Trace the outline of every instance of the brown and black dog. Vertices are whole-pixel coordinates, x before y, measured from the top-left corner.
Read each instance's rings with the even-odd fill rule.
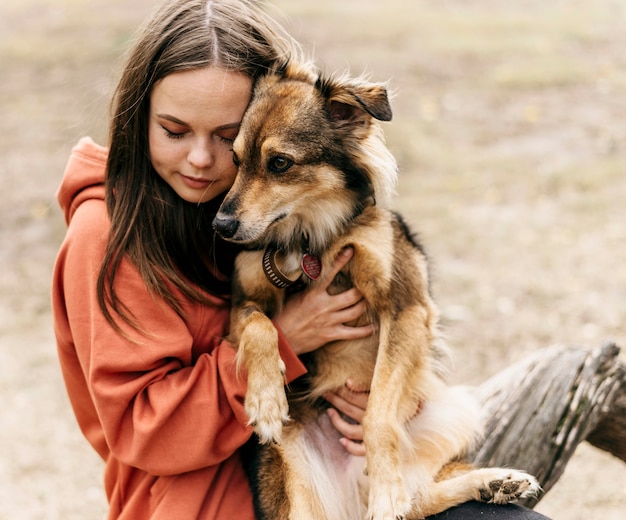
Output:
[[[400,518],[420,519],[472,499],[504,504],[539,490],[536,479],[521,471],[499,468],[475,469],[458,461],[479,437],[480,411],[467,391],[444,383],[448,350],[437,334],[438,311],[430,295],[426,256],[399,215],[388,209],[396,180],[396,162],[385,145],[378,121],[389,121],[392,114],[385,86],[360,80],[319,77],[308,67],[289,64],[258,79],[233,148],[239,172],[213,223],[219,235],[248,249],[237,256],[233,287],[231,338],[238,349],[237,360],[247,371],[248,383],[245,408],[262,445],[253,486],[261,519],[394,520]],[[290,293],[311,284],[323,283],[337,255],[349,245],[355,255],[330,286],[335,293],[354,285],[363,295],[370,310],[358,322],[375,321],[379,333],[363,340],[332,342],[307,356],[308,376],[286,392],[276,330],[271,320]],[[325,412],[322,395],[342,387],[348,378],[371,391],[363,422],[366,457],[354,457],[343,450]]]

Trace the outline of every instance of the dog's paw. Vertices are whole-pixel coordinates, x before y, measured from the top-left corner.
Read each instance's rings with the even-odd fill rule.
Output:
[[[535,477],[527,473],[516,470],[510,470],[502,468],[486,468],[478,471],[483,472],[484,480],[478,491],[479,496],[477,497],[480,501],[498,504],[505,504],[537,494],[541,489]]]
[[[289,422],[288,404],[284,387],[284,364],[281,360],[278,371],[261,374],[250,371],[248,379],[248,389],[245,401],[245,409],[249,419],[249,423],[257,434],[261,443],[265,444],[270,443],[280,444],[282,435],[282,427]]]
[[[385,485],[371,483],[368,512],[367,516],[368,520],[403,520],[411,508],[411,501],[404,485],[401,481],[394,484]]]

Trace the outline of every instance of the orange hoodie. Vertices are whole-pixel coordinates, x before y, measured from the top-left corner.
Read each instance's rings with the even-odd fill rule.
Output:
[[[162,519],[171,520],[254,519],[251,495],[241,464],[239,449],[251,435],[243,405],[246,382],[236,376],[233,365],[235,350],[226,340],[229,319],[226,301],[211,297],[217,306],[203,306],[180,295],[186,314],[184,319],[148,291],[134,266],[128,261],[122,263],[115,279],[115,288],[121,302],[127,306],[150,334],[146,337],[118,320],[129,340],[117,333],[104,318],[97,301],[96,284],[110,225],[104,198],[103,182],[108,151],[84,137],[73,150],[57,195],[69,227],[55,264],[52,293],[54,324],[60,362],[69,397],[82,433],[106,462],[105,486],[110,505],[109,519]],[[291,381],[304,373],[305,368],[280,334],[280,353],[287,366],[287,380]]]

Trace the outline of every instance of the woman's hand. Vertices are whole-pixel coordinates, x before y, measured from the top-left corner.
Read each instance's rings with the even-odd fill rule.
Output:
[[[289,342],[295,353],[299,355],[312,351],[331,341],[357,339],[369,336],[375,332],[375,325],[369,325],[358,327],[348,326],[344,324],[360,317],[366,310],[366,304],[358,290],[353,288],[335,295],[328,294],[327,289],[334,278],[353,256],[353,249],[347,248],[339,254],[332,267],[326,285],[316,285],[305,291],[294,295],[288,300],[280,313],[275,317],[275,321]],[[325,399],[333,406],[328,411],[330,421],[343,437],[339,441],[349,453],[356,456],[364,456],[363,429],[361,424],[369,396],[369,390],[357,388],[351,381],[347,381],[344,387],[335,393],[326,395]]]
[[[280,313],[275,317],[275,321],[289,342],[295,353],[299,355],[312,351],[331,341],[356,339],[365,337],[374,333],[375,329],[374,325],[369,325],[358,327],[344,325],[361,316],[366,310],[366,305],[359,291],[353,288],[334,295],[328,294],[327,290],[335,276],[348,262],[353,254],[352,248],[346,248],[338,256],[331,268],[327,284],[318,284],[305,291],[295,294],[288,300]]]
[[[348,380],[344,386],[336,392],[325,395],[324,397],[332,406],[327,412],[332,424],[342,436],[339,441],[348,453],[357,456],[365,456],[365,446],[363,443],[363,431],[362,422],[369,395],[368,389],[363,389],[357,388],[351,380]]]
[[[342,388],[335,392],[324,395],[324,399],[332,406],[327,412],[331,422],[337,431],[343,436],[339,441],[350,454],[357,456],[364,456],[366,452],[363,442],[363,429],[362,424],[370,393],[368,388],[358,387],[350,378]],[[424,402],[420,402],[411,420],[420,413]]]

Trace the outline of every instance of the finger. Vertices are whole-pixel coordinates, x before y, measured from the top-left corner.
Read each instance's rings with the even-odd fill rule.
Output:
[[[329,393],[323,397],[339,412],[351,420],[360,424],[364,418],[365,406],[362,406],[362,402],[353,403],[342,397],[336,393]],[[347,421],[340,416],[338,418],[347,423]],[[332,413],[333,409],[329,409],[329,412]]]
[[[366,303],[364,298],[361,292],[357,288],[353,287],[330,297],[335,299],[341,306],[341,308],[351,307],[360,303],[362,303],[364,307],[366,307]]]
[[[331,422],[335,429],[343,436],[353,441],[362,442],[363,438],[363,429],[361,424],[353,424],[344,419],[338,411],[330,407],[327,412]]]
[[[327,280],[327,284],[326,289],[331,284],[335,277],[341,270],[350,260],[354,253],[353,247],[346,247],[340,252],[332,265],[328,274]]]
[[[345,307],[341,307],[336,311],[334,318],[337,323],[348,323],[353,321],[359,318],[366,313],[367,309],[367,303],[362,299],[354,304],[350,306]]]
[[[342,438],[338,440],[346,450],[346,451],[352,455],[362,457],[366,455],[365,444],[361,442],[355,442],[347,438]]]
[[[345,384],[345,388],[349,390],[350,392],[360,394],[369,394],[370,390],[369,386],[359,385],[351,378],[347,379]]]
[[[339,396],[346,402],[359,409],[363,411],[363,415],[367,406],[369,397],[369,392],[352,392],[346,386],[337,392]]]
[[[373,324],[356,327],[342,324],[334,328],[330,335],[333,339],[333,341],[346,340],[353,340],[365,338],[371,336],[376,333],[377,327]]]
[[[333,295],[328,294],[324,288],[322,295],[323,294],[326,299],[325,306],[326,311],[332,313],[345,310],[350,310],[350,315],[356,312],[360,312],[355,316],[357,317],[364,313],[367,309],[367,305],[361,293],[355,288],[352,288]],[[351,321],[349,320],[343,320],[340,322],[347,321]],[[339,320],[334,320],[339,323]]]

